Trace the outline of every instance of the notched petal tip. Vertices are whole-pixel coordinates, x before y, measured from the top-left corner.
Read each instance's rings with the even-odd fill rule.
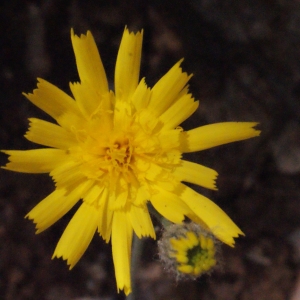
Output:
[[[260,136],[260,135],[262,131],[260,131],[262,130],[255,128],[261,124],[258,122],[253,122],[252,129],[254,130],[254,134],[256,134],[253,136]]]
[[[174,67],[178,67],[178,68],[181,72],[182,73],[186,75],[187,77],[188,75],[188,78],[187,83],[190,79],[190,78],[194,76],[194,74],[192,73],[188,74],[187,72],[184,72],[182,67],[181,66],[181,65],[184,61],[185,58],[181,58],[174,66]],[[190,85],[186,85],[187,87]]]
[[[127,297],[132,291],[131,287],[124,286],[124,292]]]
[[[184,58],[181,58],[175,65],[175,66],[178,65],[178,67],[181,65],[184,60]]]
[[[37,77],[37,85],[35,89],[32,89],[34,90],[30,93],[31,92],[25,93],[27,92],[22,92],[22,95],[26,97],[29,101],[30,100],[29,98],[35,95],[44,83],[47,83],[47,81],[39,77]]]
[[[124,34],[126,34],[124,33],[131,35],[140,35],[144,36],[143,35],[144,30],[143,29],[135,31],[129,29],[127,25],[126,25],[124,29],[123,35]]]
[[[30,216],[31,214],[31,212],[30,212],[24,216],[24,219],[28,219],[28,220],[32,221],[35,226],[35,234],[38,234],[44,231],[46,228],[45,229],[39,228],[38,223],[39,222],[36,222],[34,217]]]
[[[59,259],[61,259],[66,262],[66,263],[69,268],[69,270],[71,270],[75,267],[76,263],[71,263],[69,258],[68,258],[62,254],[58,254],[55,252],[54,252],[51,258],[52,260],[56,258]]]
[[[227,239],[220,239],[222,242],[231,247],[234,248],[236,243],[236,239],[241,237],[246,235],[241,231],[239,227],[237,227],[237,230],[235,234],[231,234],[233,235],[229,238],[228,236]]]
[[[74,39],[84,39],[90,36],[92,36],[91,32],[89,29],[86,33],[86,34],[83,33],[79,35],[75,34],[74,29],[75,28],[71,28],[70,33],[71,33],[71,37],[72,41]]]
[[[24,219],[33,220],[35,219],[29,215],[32,214],[30,212],[28,213],[24,216]]]
[[[9,156],[11,154],[7,153],[11,150],[0,150],[1,153],[5,153],[4,154]]]

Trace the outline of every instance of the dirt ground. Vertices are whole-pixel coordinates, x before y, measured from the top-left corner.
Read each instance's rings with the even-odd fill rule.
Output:
[[[183,69],[194,74],[189,88],[200,102],[200,109],[182,126],[186,129],[205,124],[226,121],[258,121],[262,130],[262,137],[193,154],[192,159],[219,171],[218,192],[198,190],[219,204],[242,229],[246,236],[238,239],[235,248],[223,247],[223,261],[220,270],[191,282],[177,282],[165,272],[157,258],[156,241],[144,241],[144,258],[135,274],[138,291],[138,300],[271,300],[300,300],[300,100],[300,2],[295,0],[241,0],[237,1],[207,0],[158,1],[47,0],[31,1],[13,0],[0,3],[1,46],[0,51],[0,149],[29,149],[36,146],[22,138],[28,126],[28,117],[47,117],[22,96],[21,92],[30,92],[36,87],[36,77],[45,78],[67,92],[69,81],[78,80],[70,38],[70,27],[78,34],[91,30],[96,40],[112,87],[115,58],[125,24],[132,30],[144,29],[143,57],[141,75],[151,87],[175,62],[184,57]],[[124,295],[116,292],[110,245],[106,245],[99,236],[95,236],[90,246],[77,266],[70,272],[64,261],[51,259],[56,243],[73,214],[74,209],[44,233],[35,236],[34,224],[23,218],[29,210],[53,190],[53,183],[47,175],[21,174],[0,170],[0,300],[115,300],[125,299]],[[0,161],[2,167],[6,162],[6,156],[1,154]]]

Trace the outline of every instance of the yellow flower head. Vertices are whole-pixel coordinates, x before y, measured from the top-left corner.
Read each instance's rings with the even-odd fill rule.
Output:
[[[127,295],[131,291],[130,276],[130,261],[132,237],[133,231],[138,237],[147,236],[156,237],[147,207],[148,200],[159,213],[172,222],[181,223],[186,216],[210,229],[217,238],[229,245],[234,245],[234,238],[243,233],[220,208],[208,199],[181,183],[185,181],[215,190],[215,181],[217,174],[214,170],[182,159],[182,153],[193,152],[256,136],[260,133],[253,128],[257,123],[239,123],[235,122],[221,123],[199,127],[189,131],[184,131],[177,126],[196,111],[198,104],[189,93],[187,84],[191,76],[183,72],[180,66],[181,60],[176,64],[150,89],[139,77],[143,31],[134,34],[125,27],[117,58],[115,72],[115,92],[110,91],[104,69],[92,34],[88,31],[86,35],[76,36],[71,30],[71,36],[80,82],[70,83],[71,97],[47,81],[39,79],[38,88],[31,94],[25,94],[28,100],[51,116],[57,122],[53,123],[35,118],[30,118],[30,127],[25,136],[28,140],[47,147],[41,149],[21,151],[4,151],[9,157],[9,162],[5,168],[13,171],[33,173],[49,173],[55,182],[55,190],[28,213],[27,217],[35,222],[38,233],[48,228],[64,215],[81,199],[82,203],[66,228],[56,247],[53,257],[63,257],[72,268],[82,256],[89,244],[96,230],[107,242],[112,241],[112,249],[118,290],[123,289]]]
[[[220,250],[220,244],[212,234],[197,224],[193,223],[187,223],[183,224],[177,224],[171,225],[166,228],[162,238],[158,243],[159,247],[160,258],[165,265],[168,271],[176,274],[177,279],[194,279],[205,273],[211,272],[217,265],[218,257]]]

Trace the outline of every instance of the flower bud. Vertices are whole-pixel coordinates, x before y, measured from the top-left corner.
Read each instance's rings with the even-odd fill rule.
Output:
[[[161,239],[158,243],[160,260],[165,264],[166,270],[176,275],[177,280],[188,279],[194,279],[205,273],[209,273],[218,266],[220,247],[220,242],[209,232],[196,223],[185,223],[183,224],[176,224],[166,227]]]

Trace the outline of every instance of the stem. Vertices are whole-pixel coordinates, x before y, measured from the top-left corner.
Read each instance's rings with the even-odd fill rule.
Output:
[[[131,259],[131,281],[132,291],[126,298],[126,300],[137,300],[137,290],[136,279],[135,281],[136,276],[135,275],[139,265],[142,252],[143,244],[143,240],[138,238],[134,233],[133,238],[132,252]]]
[[[170,221],[166,219],[156,211],[152,205],[148,203],[148,209],[150,213],[151,214],[161,223],[164,228],[167,227],[173,223],[171,222]]]
[[[126,300],[137,300],[137,287],[135,278],[136,278],[135,274],[136,274],[142,253],[143,244],[143,240],[138,238],[134,233],[133,238],[132,252],[131,259],[131,281],[132,291],[126,298]],[[167,227],[173,223],[169,221],[162,216],[156,211],[152,205],[148,203],[148,208],[150,213],[156,217],[161,223],[163,227]]]

